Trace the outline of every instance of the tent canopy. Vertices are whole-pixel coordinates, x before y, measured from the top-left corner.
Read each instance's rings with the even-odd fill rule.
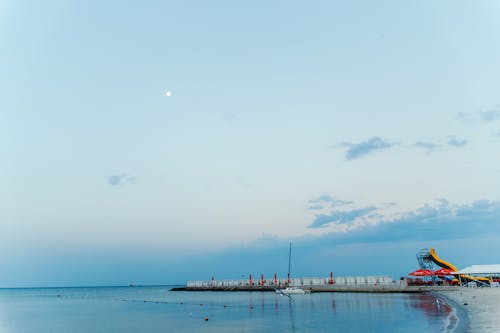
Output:
[[[473,265],[460,270],[456,272],[453,272],[454,275],[460,275],[465,274],[463,275],[473,274],[471,275],[478,274],[483,274],[500,275],[500,264],[495,264],[493,265]]]
[[[434,272],[430,270],[426,269],[419,269],[417,270],[412,272],[407,275],[414,276],[430,276],[434,275]]]
[[[452,275],[454,274],[454,271],[450,269],[446,268],[442,268],[435,271],[434,270],[434,274],[439,276]]]

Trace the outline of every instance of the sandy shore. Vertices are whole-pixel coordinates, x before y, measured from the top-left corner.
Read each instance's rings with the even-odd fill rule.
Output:
[[[466,331],[474,333],[481,332],[500,332],[500,288],[488,288],[461,288],[456,291],[439,291],[437,293],[451,300],[464,309],[468,320]]]

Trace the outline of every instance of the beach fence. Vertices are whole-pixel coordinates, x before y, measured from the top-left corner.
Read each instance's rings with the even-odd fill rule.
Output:
[[[394,283],[393,279],[388,276],[355,276],[353,277],[339,277],[335,278],[335,284],[340,285],[390,285]]]
[[[289,285],[287,279],[261,279],[232,279],[218,280],[214,279],[208,280],[193,280],[187,281],[187,287],[203,288],[218,287],[277,287]],[[392,285],[394,282],[392,278],[388,276],[350,276],[346,277],[335,277],[332,282],[336,285],[343,285],[348,286],[359,285],[363,285],[367,286],[372,285]],[[311,286],[323,286],[331,284],[329,277],[304,277],[302,278],[294,278],[290,279],[290,286],[304,287]]]

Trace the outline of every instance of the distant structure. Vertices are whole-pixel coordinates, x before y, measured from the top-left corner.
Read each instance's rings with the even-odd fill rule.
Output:
[[[261,275],[261,280],[254,281],[250,275],[249,279],[233,279],[217,280],[213,279],[209,280],[195,280],[187,281],[187,287],[203,288],[218,287],[267,287],[276,288],[285,286],[302,287],[320,286],[337,285],[342,286],[369,285],[391,285],[395,283],[392,278],[388,276],[355,276],[339,277],[333,278],[333,274],[328,277],[311,277],[278,279],[275,277],[272,279],[265,279],[263,275]]]

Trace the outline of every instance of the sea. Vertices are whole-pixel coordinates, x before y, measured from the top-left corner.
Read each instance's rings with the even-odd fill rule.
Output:
[[[315,293],[288,297],[271,292],[207,292],[171,291],[172,286],[139,286],[135,287],[90,287],[54,288],[0,289],[0,332],[12,333],[21,332],[205,332],[382,332],[463,332],[466,326],[463,314],[451,302],[432,294],[380,294],[358,293]]]

